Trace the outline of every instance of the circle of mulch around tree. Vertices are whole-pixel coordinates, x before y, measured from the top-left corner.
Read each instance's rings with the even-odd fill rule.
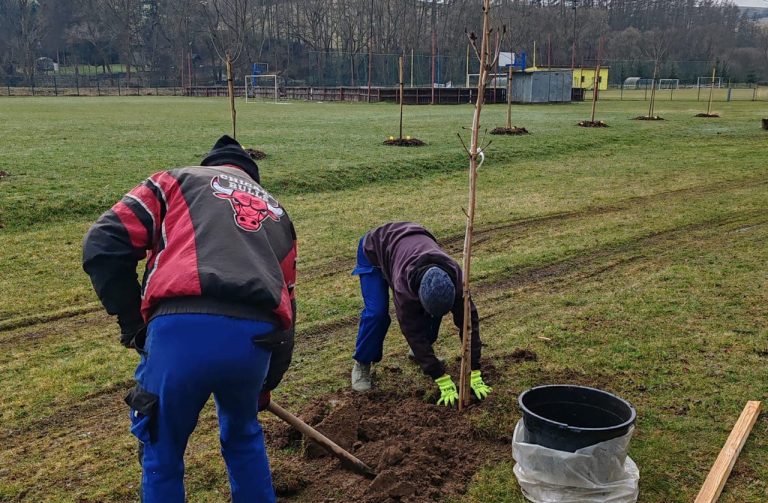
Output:
[[[713,113],[709,114],[705,113],[701,113],[697,114],[693,117],[708,118],[718,118],[721,116],[717,113]]]
[[[10,173],[6,171],[2,170],[0,170],[0,180],[1,180],[10,176]]]
[[[246,151],[253,160],[259,160],[263,159],[267,157],[267,155],[265,152],[251,148],[247,148]]]
[[[523,127],[514,127],[510,128],[502,127],[497,127],[492,130],[489,134],[498,135],[526,135],[531,133],[525,128]]]
[[[638,116],[633,119],[635,120],[658,121],[661,121],[666,120],[662,117],[657,115],[655,116]]]
[[[384,145],[396,146],[411,147],[415,147],[422,146],[426,145],[425,142],[415,138],[396,138],[394,139],[389,139],[383,142]]]
[[[586,120],[584,121],[580,121],[577,125],[581,127],[598,128],[603,128],[608,127],[607,123],[606,123],[602,121],[590,121]]]

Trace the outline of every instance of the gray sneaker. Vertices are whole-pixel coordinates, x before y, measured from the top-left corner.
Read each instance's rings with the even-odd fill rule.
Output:
[[[355,361],[355,363],[351,375],[352,390],[359,392],[365,392],[371,390],[372,385],[371,378],[371,363],[365,364]]]

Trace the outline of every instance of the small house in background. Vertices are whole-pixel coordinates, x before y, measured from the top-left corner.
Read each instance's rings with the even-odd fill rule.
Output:
[[[513,72],[512,87],[512,101],[518,103],[557,103],[570,102],[572,93],[571,88],[572,75],[570,69],[559,69],[537,68],[528,68],[523,72]]]
[[[573,83],[571,87],[581,89],[590,90],[594,90],[594,83],[596,68],[592,67],[593,68],[575,68],[573,71]],[[601,67],[600,70],[598,90],[608,90],[609,67]]]
[[[55,63],[54,60],[48,57],[41,57],[36,60],[36,70],[43,72],[53,72],[58,71],[58,63]]]

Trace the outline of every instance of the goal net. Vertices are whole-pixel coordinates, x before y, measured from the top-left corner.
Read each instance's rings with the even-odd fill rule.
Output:
[[[714,79],[711,76],[707,77],[697,77],[697,88],[708,88],[713,87],[718,89],[722,87],[722,77],[715,77]]]
[[[658,89],[672,89],[676,90],[679,89],[679,79],[658,79]]]
[[[280,98],[280,77],[277,75],[250,75],[245,77],[245,94],[246,102],[259,101],[267,101],[278,102]]]

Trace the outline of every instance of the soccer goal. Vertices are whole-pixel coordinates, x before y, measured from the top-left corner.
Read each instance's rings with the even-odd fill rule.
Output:
[[[261,101],[272,101],[276,103],[280,100],[279,83],[279,75],[249,75],[245,77],[245,94],[246,102]]]
[[[697,77],[697,88],[708,88],[713,87],[718,89],[722,87],[722,77],[716,77],[713,79],[710,75],[705,77]]]
[[[658,89],[676,90],[679,89],[679,79],[658,79]]]

